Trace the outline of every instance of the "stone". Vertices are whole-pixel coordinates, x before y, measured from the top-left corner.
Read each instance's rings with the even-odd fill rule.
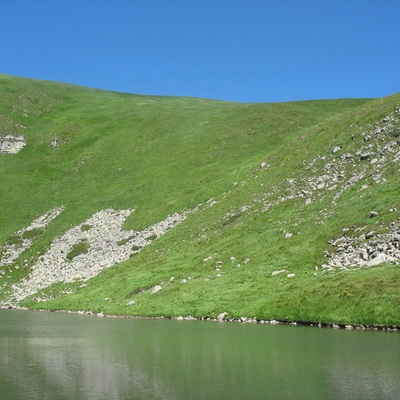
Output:
[[[286,233],[285,236],[285,238],[290,238],[294,235],[291,233]]]
[[[342,238],[339,238],[331,243],[332,245],[336,247],[342,244],[343,244],[344,240],[344,237],[340,237]]]
[[[371,155],[370,153],[364,153],[360,154],[360,161],[363,161],[368,159],[372,156]]]
[[[336,146],[332,149],[332,153],[334,154],[341,150],[342,147],[340,146]]]
[[[368,253],[366,249],[362,249],[360,252],[360,257],[364,260],[368,260]]]
[[[278,271],[273,271],[271,274],[271,276],[275,276],[282,273],[289,272],[286,270],[276,270]]]
[[[55,137],[55,138],[52,139],[49,145],[51,147],[55,147],[59,146],[59,139]]]
[[[224,317],[229,313],[224,312],[219,314],[218,313],[217,320],[218,321],[222,321],[226,318]]]
[[[151,294],[151,295],[156,293],[160,291],[161,289],[162,291],[162,287],[160,285],[156,285],[152,290],[150,294]]]
[[[126,305],[128,306],[131,306],[136,304],[134,300],[129,301]]]
[[[294,273],[291,273],[287,274],[288,279],[289,278],[291,278],[295,277],[295,274]]]
[[[367,262],[367,266],[374,266],[378,265],[382,263],[394,261],[394,258],[383,253],[379,253],[373,258]]]
[[[9,134],[0,138],[0,155],[3,154],[16,154],[20,152],[26,145],[25,138],[21,135],[17,134],[13,135]]]
[[[183,278],[180,282],[180,283],[185,284],[188,282],[187,279]]]

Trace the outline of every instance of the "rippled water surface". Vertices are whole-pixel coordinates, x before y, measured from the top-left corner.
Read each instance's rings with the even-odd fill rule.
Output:
[[[191,321],[113,319],[56,313],[0,310],[0,400],[115,399],[319,399],[400,399],[400,333],[333,330],[316,328]]]

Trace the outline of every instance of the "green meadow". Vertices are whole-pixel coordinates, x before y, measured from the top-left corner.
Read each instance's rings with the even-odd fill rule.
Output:
[[[31,233],[32,245],[10,265],[0,267],[0,301],[6,302],[15,284],[28,275],[36,260],[49,249],[53,240],[102,209],[136,209],[125,223],[124,229],[141,230],[174,214],[200,206],[181,223],[131,257],[85,282],[57,283],[41,291],[47,301],[37,301],[36,295],[27,298],[18,305],[37,309],[60,310],[83,310],[115,315],[215,317],[225,311],[228,318],[246,317],[272,320],[395,326],[400,325],[400,268],[395,262],[349,270],[320,268],[326,261],[325,253],[337,251],[329,242],[356,228],[385,233],[400,216],[400,180],[397,161],[382,161],[382,171],[369,161],[343,162],[346,153],[356,154],[365,144],[365,134],[400,106],[400,93],[380,99],[347,99],[248,104],[193,98],[148,96],[109,92],[70,85],[0,75],[0,137],[10,133],[23,134],[27,144],[18,154],[0,155],[0,246],[19,239],[14,234],[51,209],[63,206],[65,210],[44,229]],[[334,162],[343,178],[330,188],[315,189],[307,203],[307,192],[328,162]],[[363,177],[347,187],[349,176],[361,170]],[[386,140],[395,140],[398,133],[395,122]],[[84,242],[73,251],[86,252]],[[163,287],[158,293],[150,294],[155,285]],[[376,218],[369,217],[372,210],[377,212]]]

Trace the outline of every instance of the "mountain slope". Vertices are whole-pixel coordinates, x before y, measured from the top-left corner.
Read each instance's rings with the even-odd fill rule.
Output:
[[[185,98],[150,97],[107,92],[60,84],[0,76],[1,110],[1,137],[23,135],[26,145],[16,153],[0,155],[1,201],[0,241],[3,245],[0,299],[5,303],[52,309],[89,310],[113,314],[178,316],[185,315],[214,317],[223,311],[231,318],[243,316],[296,321],[398,325],[400,318],[397,227],[399,214],[399,95],[375,100],[356,99],[262,104],[244,104]],[[385,243],[387,249],[379,250],[372,241]],[[151,295],[154,286],[162,289]]]

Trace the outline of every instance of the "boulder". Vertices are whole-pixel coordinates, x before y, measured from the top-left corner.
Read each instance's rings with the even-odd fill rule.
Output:
[[[219,314],[218,313],[217,319],[216,317],[217,321],[222,321],[226,318],[224,317],[229,313],[224,312]]]
[[[375,266],[385,262],[389,262],[394,261],[396,260],[392,257],[384,253],[378,253],[376,257],[373,258],[366,263],[367,266]]]
[[[161,289],[162,291],[162,287],[160,285],[156,285],[156,287],[155,285],[151,292],[151,295],[156,293],[160,291]]]
[[[369,159],[371,157],[371,153],[363,153],[361,154],[360,155],[360,161],[363,161]]]
[[[22,150],[26,145],[25,138],[21,135],[10,135],[12,134],[1,137],[0,138],[0,154],[16,154]]]

